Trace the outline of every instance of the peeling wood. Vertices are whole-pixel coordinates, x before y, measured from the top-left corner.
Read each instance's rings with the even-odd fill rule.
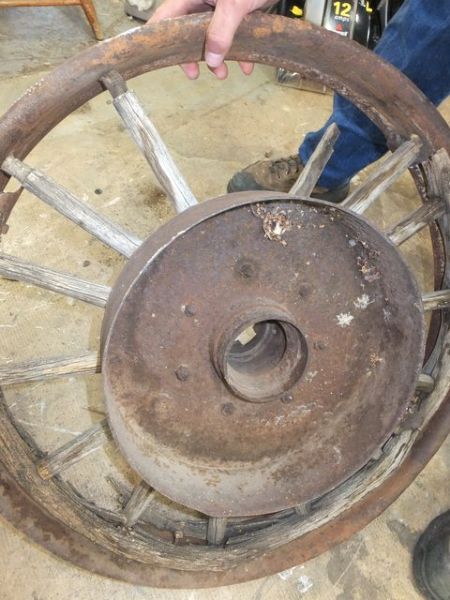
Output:
[[[335,143],[340,134],[338,126],[334,123],[328,127],[313,153],[294,184],[289,193],[306,197],[310,197],[326,165],[333,153]]]
[[[42,288],[92,304],[101,307],[105,306],[111,291],[110,287],[80,279],[70,274],[58,271],[30,263],[13,256],[0,254],[0,276],[12,280],[32,284]]]
[[[25,361],[17,363],[11,363],[0,365],[0,386],[4,386],[39,381],[44,381],[57,378],[78,375],[86,375],[99,373],[101,369],[101,359],[99,353],[95,352],[91,352],[79,356],[42,359]]]
[[[414,135],[409,141],[405,142],[392,154],[385,158],[377,168],[367,177],[366,181],[351,193],[342,204],[342,206],[356,213],[361,214],[390,186],[413,164],[419,159],[422,148],[422,143],[418,137]]]
[[[118,72],[113,71],[101,78],[102,84],[112,93],[114,105],[132,138],[142,152],[164,190],[172,201],[178,213],[196,204],[197,201],[169,153],[168,149],[156,128],[144,111],[136,95],[127,89],[126,83]]]
[[[141,240],[123,229],[82,202],[72,193],[55,182],[39,170],[32,168],[16,158],[8,156],[1,166],[2,170],[17,179],[23,187],[77,225],[97,238],[108,246],[127,257],[131,255],[141,244]]]

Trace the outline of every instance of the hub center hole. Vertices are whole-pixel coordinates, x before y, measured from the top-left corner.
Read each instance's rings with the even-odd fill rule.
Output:
[[[239,330],[233,337],[232,341],[225,352],[224,361],[224,375],[225,379],[234,392],[245,399],[255,401],[266,401],[287,390],[300,378],[305,368],[307,357],[306,342],[300,330],[287,321],[269,319],[252,323]]]
[[[285,354],[287,342],[283,328],[278,321],[262,321],[248,327],[235,339],[229,351],[227,358],[229,366],[234,369],[245,374],[254,373],[268,372],[279,364]]]

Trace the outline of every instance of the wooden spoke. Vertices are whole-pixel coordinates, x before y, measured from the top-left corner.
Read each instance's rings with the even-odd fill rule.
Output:
[[[219,517],[209,517],[208,521],[207,530],[207,540],[209,544],[214,545],[224,545],[227,523],[227,518]]]
[[[133,253],[141,243],[140,239],[124,230],[83,203],[74,195],[41,172],[28,166],[12,156],[8,156],[0,167],[4,172],[16,178],[23,187],[66,217],[110,247],[127,257]]]
[[[295,508],[295,512],[300,515],[302,516],[306,516],[310,514],[311,510],[311,506],[310,502],[305,502],[305,503],[297,505]]]
[[[77,375],[84,375],[98,373],[101,371],[101,361],[100,356],[96,351],[82,355],[73,357],[51,358],[43,360],[32,360],[19,363],[12,363],[0,366],[0,386],[12,385],[37,381],[43,381],[56,378]]]
[[[334,145],[340,134],[339,128],[333,123],[327,129],[319,143],[296,181],[289,192],[294,195],[300,195],[306,197],[310,197],[313,190],[323,170],[334,151]]]
[[[25,282],[71,297],[76,298],[83,301],[100,307],[104,307],[111,291],[110,287],[89,282],[78,278],[66,273],[57,271],[29,263],[16,257],[0,254],[0,275],[8,279]]]
[[[36,466],[39,474],[42,479],[47,480],[79,462],[85,457],[105,443],[110,435],[106,420],[103,420],[50,454],[46,457],[38,462]]]
[[[391,241],[398,246],[405,242],[428,225],[434,220],[444,214],[445,210],[445,204],[439,200],[423,204],[423,205],[407,217],[396,224],[387,234]]]
[[[435,386],[435,381],[433,377],[424,373],[423,373],[419,375],[418,383],[417,381],[416,391],[425,392],[429,393],[433,391]]]
[[[373,202],[382,193],[402,175],[402,173],[418,160],[422,146],[420,139],[416,136],[412,136],[410,140],[404,143],[392,154],[383,160],[383,162],[370,174],[365,182],[351,193],[341,205],[357,213],[363,213]]]
[[[128,89],[125,81],[117,71],[112,71],[100,79],[102,83],[112,95],[114,105],[134,141],[140,149],[154,172],[159,182],[173,203],[178,213],[198,203],[196,199],[171,157],[166,146],[157,130],[144,111],[136,95]]]
[[[182,543],[184,539],[184,535],[183,531],[179,530],[178,530],[174,532],[173,537],[174,544],[180,544]]]
[[[425,312],[426,311],[432,311],[432,310],[448,308],[450,305],[450,289],[446,289],[444,290],[440,290],[429,293],[423,295],[422,299]]]
[[[450,158],[446,149],[442,148],[433,155],[429,161],[423,162],[421,166],[424,171],[428,189],[428,195],[430,199],[435,200],[439,199],[444,201],[449,209],[450,207]]]
[[[151,502],[154,496],[155,492],[145,481],[141,481],[134,489],[130,497],[123,510],[126,525],[133,526],[139,519]]]

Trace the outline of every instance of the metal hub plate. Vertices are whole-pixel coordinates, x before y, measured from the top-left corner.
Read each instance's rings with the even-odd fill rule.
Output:
[[[247,516],[274,512],[309,501],[330,490],[363,466],[398,426],[411,399],[423,358],[424,324],[419,289],[395,247],[363,219],[329,204],[264,193],[244,193],[213,200],[185,212],[148,239],[127,265],[114,290],[106,316],[103,374],[110,424],[125,457],[148,483],[175,501],[214,516]]]

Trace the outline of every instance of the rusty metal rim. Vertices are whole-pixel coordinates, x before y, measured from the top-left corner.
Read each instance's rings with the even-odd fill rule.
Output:
[[[1,511],[43,545],[74,562],[112,577],[154,585],[196,587],[243,581],[302,562],[349,536],[377,515],[405,489],[442,443],[450,427],[449,397],[399,470],[383,485],[335,521],[279,549],[226,573],[189,573],[157,568],[148,573],[148,566],[129,562],[112,555],[50,517],[10,480],[6,472],[2,478],[8,488],[0,500]],[[337,37],[313,27],[278,18],[255,15],[245,21],[238,35],[230,57],[283,66],[315,76],[350,98],[384,130],[392,148],[413,133],[418,133],[427,144],[428,154],[441,147],[450,148],[450,133],[444,121],[418,90],[394,69],[355,45],[352,52],[361,68],[348,73],[340,71],[339,63],[349,55],[349,46]],[[210,20],[208,16],[196,16],[167,23],[157,28],[134,31],[100,45],[67,62],[39,84],[39,94],[25,95],[7,114],[0,123],[0,160],[12,152],[22,159],[51,128],[76,108],[101,91],[98,78],[114,66],[128,78],[152,69],[201,58],[205,28]],[[7,183],[7,177],[0,172],[0,190]],[[298,53],[305,60],[300,65],[293,57]],[[16,486],[17,506],[10,504]],[[34,523],[25,523],[23,516],[29,514]],[[315,56],[309,57],[305,53],[313,48]],[[29,132],[30,123],[37,126]],[[94,554],[101,562],[92,560]]]
[[[260,14],[255,14],[245,19],[239,29],[229,56],[230,60],[246,60],[289,68],[319,79],[353,102],[381,128],[391,146],[395,147],[415,133],[424,141],[424,157],[443,147],[450,151],[450,131],[445,121],[421,92],[396,69],[354,42],[349,42],[332,33],[304,22]],[[44,136],[64,118],[103,90],[99,80],[113,68],[128,79],[149,71],[186,62],[203,60],[204,35],[210,19],[210,13],[175,19],[156,25],[137,28],[93,47],[65,62],[29,89],[0,120],[0,163],[10,154],[23,159]],[[0,191],[4,188],[9,177],[0,172]],[[352,68],[348,69],[350,51]]]

